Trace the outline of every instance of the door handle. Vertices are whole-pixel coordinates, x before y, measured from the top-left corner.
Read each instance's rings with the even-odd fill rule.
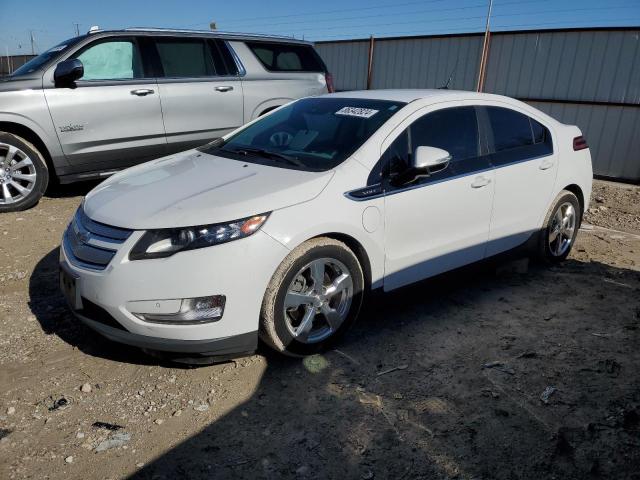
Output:
[[[481,188],[491,183],[491,179],[483,176],[478,176],[480,177],[476,177],[474,181],[471,185],[472,188]]]
[[[546,170],[554,166],[554,162],[550,160],[547,160],[543,162],[539,167],[540,170]]]
[[[145,96],[149,94],[153,94],[155,90],[151,89],[135,89],[137,90],[132,90],[131,93],[132,95],[141,96]]]
[[[215,89],[216,91],[221,92],[227,92],[233,90],[233,86],[216,86]]]

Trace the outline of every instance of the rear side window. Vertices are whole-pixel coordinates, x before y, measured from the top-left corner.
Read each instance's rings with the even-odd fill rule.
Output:
[[[160,38],[156,40],[156,45],[165,77],[202,77],[214,75],[214,69],[212,59],[206,41],[199,39],[168,39]]]
[[[524,114],[507,108],[497,107],[485,107],[493,136],[494,163],[499,165],[550,154],[554,151],[549,130],[542,124]]]
[[[209,45],[211,52],[215,70],[216,76],[233,76],[238,75],[238,68],[226,42],[219,39],[209,39]]]
[[[138,49],[136,43],[132,40],[119,38],[113,40],[103,41],[93,44],[81,51],[75,58],[79,59],[82,63],[84,68],[84,74],[81,80],[124,80],[144,77],[143,68]]]
[[[324,72],[326,69],[321,59],[312,47],[308,45],[301,45],[272,42],[246,42],[247,45],[265,68],[270,71],[313,72]]]

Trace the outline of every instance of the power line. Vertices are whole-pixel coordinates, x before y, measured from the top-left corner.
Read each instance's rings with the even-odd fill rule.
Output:
[[[295,25],[324,22],[337,22],[349,20],[357,20],[366,18],[389,17],[404,15],[410,15],[428,13],[436,13],[452,11],[467,10],[477,8],[486,7],[486,3],[476,4],[476,5],[452,8],[422,10],[380,14],[364,15],[349,17],[310,20],[306,21],[302,21],[270,23],[264,23],[242,26],[242,28],[247,28],[258,27],[267,25],[271,26],[286,25]],[[542,0],[546,2],[550,0]],[[234,22],[232,25],[236,25]]]
[[[371,32],[371,34],[378,39],[383,39],[387,36],[391,36],[434,35],[461,34],[472,34],[483,33],[480,26],[477,30],[472,30],[461,28],[456,29],[424,30],[402,30],[386,32]],[[492,33],[501,32],[518,31],[514,28],[523,28],[525,27],[534,28],[542,26],[561,25],[566,25],[570,20],[563,20],[563,21],[521,24],[494,24],[492,28]],[[637,23],[640,23],[640,17],[636,19],[628,18],[601,19],[596,21],[581,22],[580,27],[589,27],[593,26],[606,28],[608,27],[601,24],[607,22],[627,22],[630,28],[637,27]],[[318,37],[314,37],[312,41],[323,41],[326,39],[340,39],[358,41],[369,41],[369,34],[365,37],[355,37],[347,38],[343,35],[329,35]],[[629,23],[636,22],[632,24]]]
[[[362,15],[351,17],[346,17],[322,19],[305,20],[297,21],[298,20],[277,23],[269,22],[252,23],[248,24],[242,21],[238,22],[230,22],[226,25],[232,25],[232,28],[236,28],[239,26],[242,28],[248,28],[264,26],[290,25],[299,25],[305,23],[334,22],[348,20],[357,20],[365,18],[388,17],[419,14],[426,13],[437,13],[449,11],[468,10],[478,8],[486,8],[486,2],[481,3],[452,8],[446,8],[442,9],[438,8],[431,8],[427,10],[405,11],[372,14],[370,15]],[[528,0],[526,1],[512,1],[500,3],[500,6],[535,4],[547,3],[555,0]]]
[[[395,3],[373,6],[344,9],[320,11],[293,14],[245,18],[246,17],[226,20],[226,21],[243,20],[267,20],[279,18],[288,18],[304,16],[309,16],[357,11],[369,10],[383,8],[394,8],[404,6],[415,5],[419,4],[421,5],[448,2],[450,0],[433,0],[427,1],[421,0],[423,1],[416,1],[399,3]],[[195,26],[208,24],[205,22],[197,22],[188,26]],[[224,18],[218,21],[225,21],[225,19]]]
[[[603,11],[618,10],[632,8],[637,8],[634,6],[623,6],[613,7],[609,6],[607,7],[570,9],[549,11],[542,11],[522,13],[494,14],[492,18],[518,17],[534,15],[568,13],[574,13],[580,11]],[[365,29],[374,27],[389,26],[388,22],[383,23],[342,25],[337,25],[322,27],[296,29],[299,31],[307,33],[322,30],[332,30],[350,28],[361,29]],[[458,17],[456,16],[429,20],[428,23],[437,23],[451,21],[464,21],[482,19],[486,19],[485,14],[480,16]],[[393,25],[407,25],[419,23],[426,23],[424,19],[419,20],[414,20],[399,22],[393,22]],[[270,30],[263,33],[275,33]]]

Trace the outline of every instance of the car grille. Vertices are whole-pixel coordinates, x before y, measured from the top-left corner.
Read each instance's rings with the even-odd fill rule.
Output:
[[[92,220],[85,214],[82,205],[76,212],[63,237],[63,248],[70,262],[77,267],[94,270],[104,270],[115,255],[118,249],[131,235],[132,230],[109,226]]]

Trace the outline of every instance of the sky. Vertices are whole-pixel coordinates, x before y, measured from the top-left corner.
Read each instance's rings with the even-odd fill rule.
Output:
[[[76,23],[83,34],[93,25],[106,29],[133,27],[154,27],[207,29],[213,20],[219,30],[252,33],[265,33],[292,36],[313,41],[353,38],[454,33],[484,31],[488,0],[327,0],[318,1],[288,0],[184,0],[180,1],[160,0],[153,1],[139,0],[0,0],[0,54],[30,54],[32,50],[31,35],[35,52],[39,53],[75,35]],[[491,22],[493,30],[508,30],[548,28],[609,26],[640,26],[640,0],[494,0]]]

